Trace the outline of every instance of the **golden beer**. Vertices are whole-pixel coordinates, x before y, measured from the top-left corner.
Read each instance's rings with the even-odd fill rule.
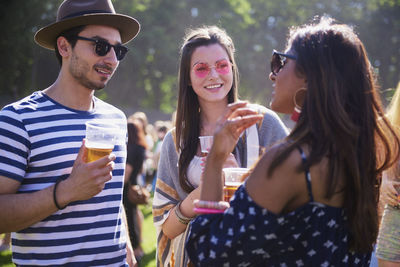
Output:
[[[110,145],[108,146],[104,144],[98,144],[97,146],[94,144],[89,145],[91,146],[86,145],[87,153],[87,162],[90,162],[95,161],[105,156],[109,155],[112,151],[113,149],[113,145]]]
[[[231,197],[232,197],[238,188],[241,184],[240,182],[226,182],[223,189],[224,199],[224,201],[229,202]]]

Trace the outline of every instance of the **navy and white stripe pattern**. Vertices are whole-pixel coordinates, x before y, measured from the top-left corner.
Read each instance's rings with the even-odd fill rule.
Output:
[[[120,125],[126,132],[126,118],[123,112],[108,104],[94,97],[95,109],[89,112],[73,110],[59,104],[40,92],[36,92],[22,100],[4,107],[0,114],[0,175],[22,182],[18,193],[34,192],[53,185],[58,179],[66,179],[70,173],[85,134],[85,121],[97,119]],[[35,224],[12,235],[13,262],[18,265],[79,266],[126,266],[125,260],[126,232],[122,219],[122,197],[123,179],[126,156],[126,148],[125,143],[114,147],[113,153],[117,155],[112,179],[106,183],[104,190],[94,197],[88,200],[71,203],[63,210],[58,211],[42,221]]]

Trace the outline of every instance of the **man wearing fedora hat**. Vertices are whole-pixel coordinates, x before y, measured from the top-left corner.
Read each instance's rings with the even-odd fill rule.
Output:
[[[86,121],[94,120],[116,124],[126,131],[126,118],[122,111],[102,101],[94,96],[94,91],[104,88],[128,50],[123,44],[133,39],[139,31],[139,23],[132,17],[116,13],[110,0],[66,0],[59,6],[56,22],[41,29],[35,34],[35,42],[48,49],[55,50],[61,66],[58,77],[52,85],[5,107],[0,112],[0,209],[2,213],[0,221],[0,232],[12,232],[13,262],[18,266],[31,265],[62,266],[135,266],[136,262],[127,238],[122,201],[123,176],[126,158],[126,144],[116,145],[112,153],[92,162],[87,162],[87,152],[84,148],[85,126]]]

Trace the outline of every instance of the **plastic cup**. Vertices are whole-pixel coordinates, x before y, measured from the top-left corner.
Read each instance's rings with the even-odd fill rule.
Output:
[[[201,152],[204,153],[208,153],[211,148],[211,147],[213,143],[213,136],[199,136],[200,142]]]
[[[231,198],[234,194],[238,188],[243,182],[245,178],[249,172],[249,168],[225,168],[223,169],[224,175],[224,189],[223,187],[224,201],[225,201],[229,202]]]
[[[105,123],[101,121],[87,121],[86,124],[86,138],[85,146],[87,150],[87,162],[95,161],[105,156],[109,155],[112,151],[115,145],[121,137],[123,131],[115,125]]]

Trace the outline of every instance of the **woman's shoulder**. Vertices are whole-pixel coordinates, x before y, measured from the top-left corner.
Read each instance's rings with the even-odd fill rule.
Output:
[[[297,149],[287,150],[289,145],[286,141],[272,146],[268,148],[261,158],[248,179],[246,187],[249,194],[256,203],[262,207],[267,209],[277,214],[288,211],[289,206],[292,211],[307,202],[307,189],[305,182],[304,174],[298,172],[298,168],[301,163],[301,155]]]
[[[164,146],[164,148],[165,149],[167,146],[169,151],[173,147],[176,152],[176,145],[175,128],[173,128],[168,131],[163,140],[162,147],[162,151]]]
[[[273,145],[269,148],[268,149],[264,155],[266,162],[270,162],[277,157],[283,153],[290,146],[290,142],[289,142],[285,140],[285,141],[280,142]],[[299,147],[294,147],[288,151],[280,162],[287,167],[291,166],[295,166],[301,159],[301,151],[304,151]]]

